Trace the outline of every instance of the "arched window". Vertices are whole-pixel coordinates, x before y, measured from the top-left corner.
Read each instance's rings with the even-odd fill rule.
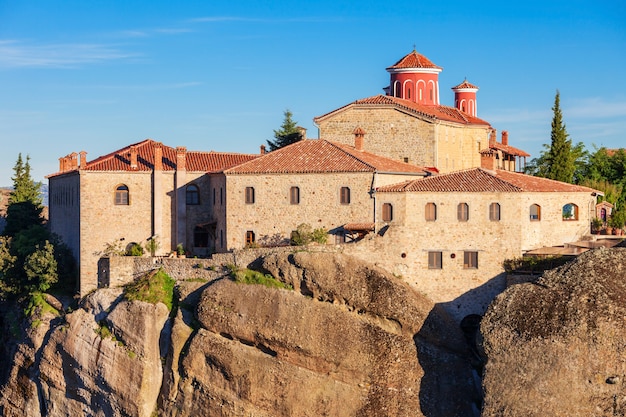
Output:
[[[427,203],[425,207],[425,220],[428,221],[435,221],[437,218],[437,209],[436,204],[431,202],[432,203]]]
[[[541,208],[538,204],[534,204],[530,206],[530,220],[533,221],[537,221],[541,220]]]
[[[199,201],[199,189],[196,185],[192,184],[186,187],[186,204],[189,205],[196,205],[200,204]]]
[[[457,217],[459,221],[468,221],[469,217],[469,208],[467,203],[459,203],[457,207]]]
[[[489,209],[489,219],[492,221],[500,221],[500,204],[495,202],[490,204]]]
[[[562,217],[564,221],[569,221],[578,220],[578,206],[572,203],[567,203],[569,204],[565,204],[562,208]]]
[[[391,204],[389,203],[384,203],[382,207],[382,219],[384,222],[388,222],[392,221],[393,217],[393,208]]]
[[[115,190],[115,199],[114,201],[115,205],[129,205],[129,189],[126,185],[122,184],[122,185],[117,186]]]

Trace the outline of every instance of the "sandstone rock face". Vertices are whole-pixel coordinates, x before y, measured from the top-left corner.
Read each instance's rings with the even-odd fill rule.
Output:
[[[296,416],[415,416],[438,417],[476,416],[477,393],[469,364],[467,347],[459,327],[441,310],[393,276],[353,258],[338,254],[301,252],[268,255],[262,267],[293,287],[293,291],[236,283],[226,276],[207,282],[179,282],[180,303],[177,313],[170,319],[165,305],[125,301],[120,290],[99,290],[84,299],[77,310],[42,324],[16,350],[8,380],[0,394],[0,416],[187,416],[191,415],[279,417]]]
[[[293,287],[294,291],[272,289],[257,285],[245,285],[223,280],[206,287],[196,310],[200,328],[191,339],[188,353],[182,361],[181,378],[169,404],[164,409],[164,415],[177,416],[204,414],[214,416],[445,416],[472,415],[473,388],[462,336],[443,314],[433,313],[433,305],[400,281],[348,257],[330,254],[300,252],[286,256],[271,256],[264,261],[264,268]]]
[[[572,263],[546,273],[538,282],[514,285],[500,295],[490,307],[482,322],[481,329],[484,339],[484,349],[488,359],[484,375],[485,402],[483,412],[484,417],[581,416],[626,416],[626,249],[599,249],[585,253]]]

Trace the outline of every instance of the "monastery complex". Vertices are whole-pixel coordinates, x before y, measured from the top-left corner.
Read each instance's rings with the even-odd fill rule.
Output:
[[[145,244],[150,238],[159,240],[158,256],[167,256],[181,244],[191,256],[205,257],[250,246],[288,245],[293,232],[302,223],[328,230],[328,245],[386,268],[460,318],[468,314],[482,314],[490,301],[505,286],[502,261],[542,247],[565,245],[589,233],[590,220],[595,217],[597,190],[521,174],[527,153],[510,145],[506,130],[498,140],[494,127],[478,117],[477,87],[466,80],[454,87],[455,107],[440,105],[439,67],[414,50],[389,68],[390,82],[384,94],[358,100],[315,118],[321,138],[301,141],[269,153],[247,154],[188,151],[184,146],[173,147],[148,139],[88,161],[84,151],[60,158],[60,171],[49,176],[49,213],[51,229],[70,247],[79,263],[79,293],[83,295],[98,287],[98,262],[108,242]]]

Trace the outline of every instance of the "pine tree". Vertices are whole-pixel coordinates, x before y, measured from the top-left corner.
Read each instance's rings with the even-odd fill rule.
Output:
[[[557,89],[553,110],[553,117],[551,127],[551,142],[550,149],[547,156],[547,177],[556,180],[569,183],[573,183],[575,168],[575,156],[573,153],[571,141],[568,137],[565,125],[562,118],[562,113],[560,107],[560,95]]]
[[[30,158],[26,156],[26,161],[24,164],[21,152],[14,167],[13,188],[9,198],[9,204],[7,208],[6,225],[3,233],[8,236],[13,236],[20,231],[24,230],[33,225],[41,225],[43,222],[41,215],[43,208],[41,204],[40,188],[41,184],[34,181],[31,177]]]
[[[297,125],[297,122],[292,120],[292,114],[288,109],[284,111],[284,120],[279,130],[274,130],[275,141],[267,140],[270,152],[288,145],[299,141],[303,139],[302,133]]]

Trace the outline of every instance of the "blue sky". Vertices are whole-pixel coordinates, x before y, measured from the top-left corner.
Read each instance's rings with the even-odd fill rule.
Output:
[[[0,0],[0,185],[10,185],[13,166],[19,152],[30,155],[35,180],[57,171],[59,157],[85,149],[89,160],[147,138],[190,149],[256,153],[282,122],[284,109],[290,109],[311,138],[319,135],[311,119],[355,100],[382,93],[390,78],[385,69],[414,48],[444,69],[439,76],[441,104],[454,105],[451,87],[467,79],[478,86],[478,114],[499,131],[508,130],[511,144],[537,156],[549,139],[554,95],[559,88],[566,129],[574,142],[611,147],[626,147],[626,3],[622,1],[427,2],[419,1],[243,1],[231,2],[199,1],[46,1]]]

